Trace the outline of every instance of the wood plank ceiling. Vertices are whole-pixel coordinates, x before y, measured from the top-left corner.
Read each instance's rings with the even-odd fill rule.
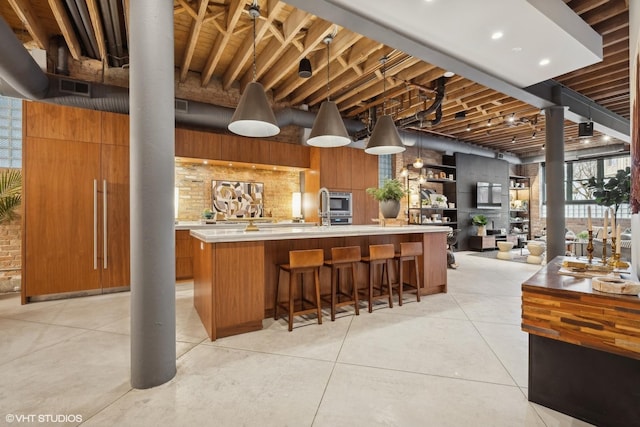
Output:
[[[383,90],[386,86],[386,111],[392,113],[398,123],[404,123],[431,104],[435,97],[436,81],[445,71],[276,0],[259,0],[261,13],[256,26],[256,77],[272,95],[277,105],[297,107],[304,104],[314,111],[329,94],[338,105],[344,117],[370,124],[370,110],[382,114]],[[223,88],[242,87],[253,79],[253,29],[248,10],[252,0],[174,0],[174,46],[177,81],[184,83],[189,75],[196,74],[200,85],[206,87],[214,82]],[[96,62],[107,71],[128,65],[127,48],[128,0],[9,0],[0,4],[0,13],[27,47],[50,48],[52,37],[63,37],[74,61]],[[538,109],[462,77],[454,76],[446,79],[441,122],[423,127],[422,131],[521,156],[539,154],[544,142],[544,116]],[[628,119],[630,115],[629,98],[629,27],[628,6],[626,0],[563,0],[603,37],[604,59],[600,63],[557,77],[558,82],[590,98],[595,102]],[[585,148],[588,140],[577,138],[577,124],[566,121],[566,150]],[[312,62],[313,76],[304,80],[297,75],[299,61],[305,57]],[[597,134],[589,142],[592,147],[620,142]],[[331,44],[329,65],[324,38],[332,34],[336,36]],[[407,124],[406,129],[419,130],[419,121]],[[383,56],[386,79],[383,83]],[[327,84],[327,64],[331,81]]]

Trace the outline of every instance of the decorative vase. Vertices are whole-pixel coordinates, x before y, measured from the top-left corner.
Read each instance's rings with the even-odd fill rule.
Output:
[[[486,226],[482,225],[478,225],[480,226],[477,226],[477,236],[486,236],[487,234],[486,230]]]
[[[385,201],[380,201],[380,210],[384,218],[389,219],[393,219],[397,217],[399,213],[400,209],[400,202],[395,200],[389,200]]]

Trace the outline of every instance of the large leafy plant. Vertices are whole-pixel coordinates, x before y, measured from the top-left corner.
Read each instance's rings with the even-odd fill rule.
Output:
[[[367,188],[366,192],[378,201],[387,201],[392,200],[399,201],[405,196],[406,192],[403,187],[401,183],[395,179],[386,179],[382,187],[378,188]]]
[[[10,221],[16,217],[15,209],[21,204],[22,177],[20,171],[15,169],[9,169],[0,173],[0,224],[6,222]]]
[[[599,205],[609,207],[614,205],[614,215],[616,215],[621,204],[629,203],[629,199],[631,186],[631,175],[630,166],[617,171],[616,175],[606,180],[602,179],[599,180],[594,177],[589,178],[586,186],[589,191],[591,191],[595,201]]]

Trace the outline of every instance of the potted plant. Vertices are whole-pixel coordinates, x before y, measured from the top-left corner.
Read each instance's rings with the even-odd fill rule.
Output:
[[[20,170],[10,169],[0,174],[0,223],[8,222],[12,220],[16,217],[15,209],[20,205],[21,201],[22,178]]]
[[[395,179],[386,179],[382,187],[378,188],[369,188],[365,191],[376,200],[380,202],[380,209],[384,218],[396,218],[400,210],[400,200],[404,197],[406,193],[401,183]]]
[[[486,226],[488,222],[488,220],[486,216],[482,214],[477,214],[479,215],[475,215],[472,219],[472,223],[476,226],[477,226],[477,235],[480,236],[486,236]]]
[[[618,170],[615,176],[610,178],[606,182],[604,179],[598,180],[594,177],[591,177],[586,184],[587,189],[592,192],[596,204],[607,207],[614,206],[614,211],[613,215],[616,216],[620,205],[629,202],[631,186],[631,174],[630,167],[625,167],[627,168]]]

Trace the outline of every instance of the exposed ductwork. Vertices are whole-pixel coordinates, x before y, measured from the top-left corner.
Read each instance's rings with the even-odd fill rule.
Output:
[[[39,67],[33,58],[27,52],[4,19],[0,19],[0,52],[0,88],[9,96],[32,99],[41,99],[45,96],[49,83],[46,75]]]
[[[400,128],[405,128],[414,124],[417,122],[427,126],[434,126],[440,123],[442,116],[442,101],[444,100],[445,92],[445,86],[446,78],[443,76],[436,80],[436,97],[433,103],[426,109],[417,113],[413,116],[399,121],[396,125]],[[427,120],[426,118],[435,111],[436,115],[435,120]]]
[[[498,152],[482,147],[465,142],[438,137],[431,135],[419,135],[414,132],[408,132],[403,130],[399,130],[400,135],[404,145],[409,146],[414,146],[418,144],[421,148],[439,152],[450,153],[459,152],[457,153],[471,154],[484,157],[495,158],[500,158],[513,164],[521,164],[522,162],[517,156],[507,153]],[[352,147],[363,148],[366,146],[367,139],[362,139],[351,144]]]
[[[97,43],[86,4],[86,2],[78,2],[75,0],[66,0],[66,4],[72,18],[75,27],[88,56],[95,59],[98,58],[97,51],[98,53]]]

